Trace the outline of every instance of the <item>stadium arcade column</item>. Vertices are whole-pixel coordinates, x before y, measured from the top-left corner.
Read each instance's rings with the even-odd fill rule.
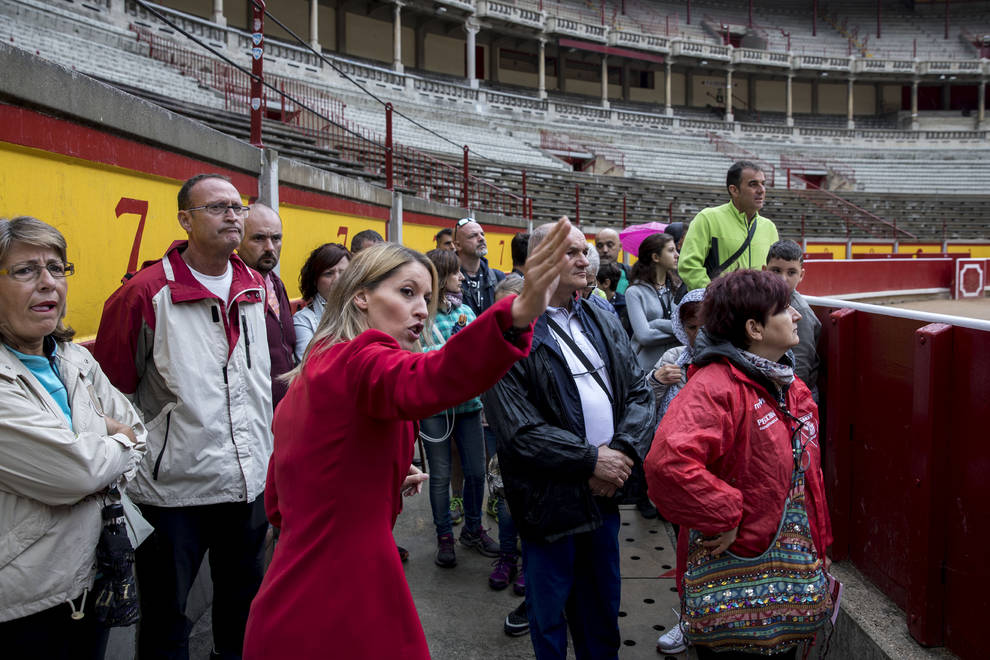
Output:
[[[847,84],[847,128],[851,130],[855,129],[854,112],[854,76],[850,75]]]
[[[538,41],[538,94],[540,99],[547,99],[546,82],[546,55],[545,51],[546,47],[546,39],[541,37]]]
[[[601,104],[602,108],[607,109],[610,107],[608,99],[608,76],[607,55],[602,53],[601,58]]]
[[[322,49],[319,40],[318,8],[319,4],[318,0],[310,0],[309,34],[311,48],[319,53]]]
[[[227,22],[224,15],[223,4],[223,0],[213,0],[213,21],[220,26],[226,26]]]
[[[793,111],[793,83],[794,73],[790,70],[787,74],[786,83],[786,124],[789,128],[794,126]]]
[[[919,79],[915,78],[912,82],[911,93],[911,130],[919,130],[918,107],[918,97]]]
[[[393,70],[400,74],[404,72],[404,68],[402,62],[402,35],[401,10],[404,5],[402,2],[396,1],[394,5],[393,36]],[[469,66],[469,72],[474,70]]]
[[[733,69],[731,65],[726,69],[726,82],[725,105],[725,114],[724,119],[726,123],[734,123],[733,104],[733,86],[732,81]]]
[[[467,79],[470,87],[474,88],[478,88],[478,81],[476,75],[476,40],[477,34],[480,30],[480,24],[471,17],[465,21],[464,28],[466,32],[466,65]]]
[[[983,128],[985,118],[986,80],[981,79],[978,86],[978,102],[977,121],[978,123],[977,128]]]
[[[673,117],[672,96],[672,67],[673,63],[672,58],[668,56],[665,63],[665,115],[669,117]]]

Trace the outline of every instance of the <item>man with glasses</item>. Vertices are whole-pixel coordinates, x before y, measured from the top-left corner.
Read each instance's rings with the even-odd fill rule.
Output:
[[[267,527],[262,496],[272,447],[272,402],[269,355],[266,336],[266,293],[262,278],[233,253],[243,237],[248,208],[228,178],[215,174],[200,174],[185,182],[178,193],[178,220],[189,239],[172,243],[162,259],[135,273],[105,304],[94,352],[110,381],[133,400],[148,427],[148,452],[127,492],[156,531],[138,548],[136,558],[142,613],[138,644],[140,658],[187,658],[190,624],[184,615],[189,591],[208,550],[213,584],[213,658],[240,658],[249,606],[262,580],[262,552]]]
[[[464,277],[461,286],[464,301],[478,316],[494,303],[494,288],[506,277],[503,272],[490,268],[486,256],[488,251],[483,228],[473,218],[462,218],[456,224],[454,230],[454,241]]]
[[[483,396],[486,411],[497,436],[499,462],[508,505],[522,541],[527,613],[536,660],[566,657],[568,625],[577,657],[616,658],[619,647],[618,611],[620,599],[618,489],[622,487],[635,464],[641,463],[655,429],[653,396],[616,315],[576,294],[586,286],[589,246],[582,232],[574,227],[566,257],[570,265],[562,274],[545,313],[536,322],[529,356],[515,364],[501,381]],[[551,224],[535,228],[529,243],[530,253],[545,239]],[[519,610],[508,615],[507,627]]]

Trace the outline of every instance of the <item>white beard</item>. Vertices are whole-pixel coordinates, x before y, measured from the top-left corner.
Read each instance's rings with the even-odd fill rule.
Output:
[[[488,254],[488,250],[487,246],[480,246],[476,251],[476,255],[479,257],[484,257]]]

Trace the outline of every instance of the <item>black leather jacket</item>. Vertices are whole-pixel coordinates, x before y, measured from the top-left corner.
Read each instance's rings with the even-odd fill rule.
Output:
[[[516,363],[496,386],[483,395],[486,416],[497,435],[499,460],[508,504],[515,524],[523,540],[551,542],[568,535],[593,530],[602,525],[602,514],[615,512],[618,500],[592,496],[588,481],[593,473],[598,450],[586,441],[579,391],[544,316],[537,320],[530,356]],[[614,397],[613,412],[614,434],[608,447],[623,452],[639,464],[648,451],[656,428],[654,398],[632,352],[627,337],[615,315],[579,298],[573,303],[586,333],[605,361]]]

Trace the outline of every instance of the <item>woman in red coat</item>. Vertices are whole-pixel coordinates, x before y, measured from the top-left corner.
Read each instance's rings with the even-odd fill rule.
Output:
[[[265,495],[269,520],[282,531],[272,563],[252,605],[246,631],[244,658],[270,660],[274,658],[421,659],[430,655],[392,536],[392,527],[401,508],[401,493],[418,492],[426,477],[411,465],[415,433],[414,423],[488,390],[516,361],[528,355],[533,321],[543,312],[555,286],[570,230],[569,221],[561,219],[546,241],[529,257],[524,292],[494,305],[436,352],[418,353],[419,340],[437,300],[437,278],[431,262],[422,254],[394,244],[382,244],[361,252],[334,285],[316,334],[272,422],[275,439]]]
[[[740,270],[713,281],[707,289],[702,310],[704,329],[696,340],[693,364],[686,387],[674,398],[658,429],[645,463],[649,497],[667,519],[680,525],[677,554],[677,581],[680,589],[686,566],[690,530],[697,530],[708,539],[702,543],[716,557],[727,550],[740,557],[755,557],[767,550],[777,534],[793,473],[792,427],[799,425],[805,475],[804,501],[814,548],[823,562],[832,539],[820,465],[817,408],[806,385],[795,377],[787,351],[798,342],[796,322],[801,317],[789,304],[789,291],[781,278],[765,271]],[[710,649],[698,646],[698,658],[749,657],[747,653],[712,654]],[[775,658],[793,657],[793,645]]]

